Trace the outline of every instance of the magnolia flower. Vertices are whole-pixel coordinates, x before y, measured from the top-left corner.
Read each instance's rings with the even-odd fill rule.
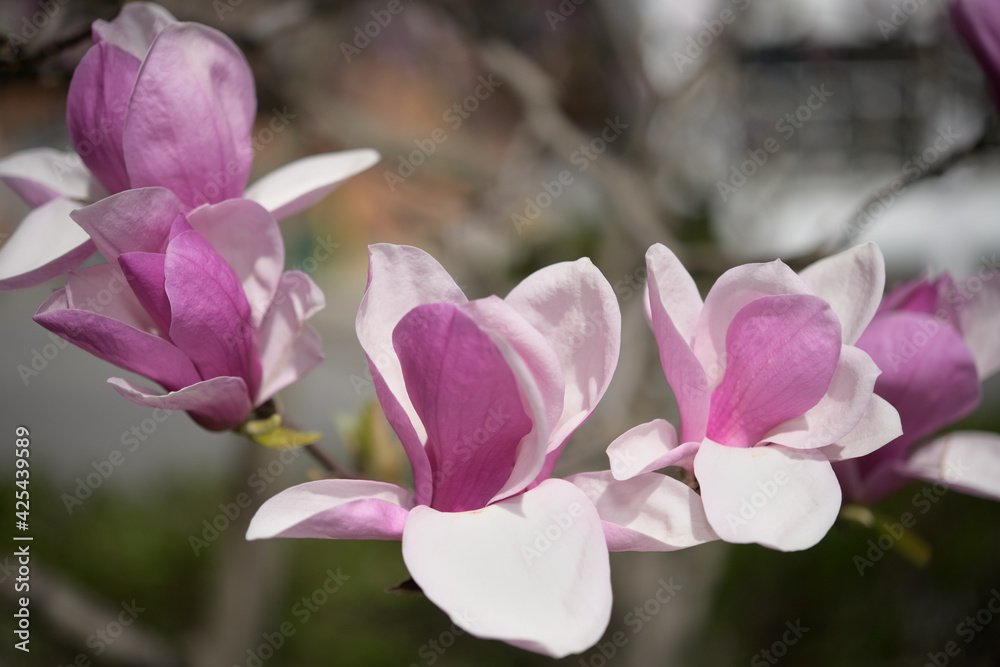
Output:
[[[981,401],[980,383],[1000,369],[1000,272],[985,270],[957,286],[947,273],[933,282],[923,278],[900,286],[887,295],[877,313],[856,344],[868,353],[883,371],[874,390],[898,410],[904,434],[870,455],[836,465],[846,495],[854,500],[868,503],[880,500],[912,478],[920,478],[979,496],[1000,499],[1000,434],[960,430],[919,445],[944,427],[971,413]]]
[[[165,387],[167,394],[117,377],[108,381],[124,397],[140,405],[188,411],[199,424],[211,430],[233,429],[248,418],[253,408],[312,369],[323,359],[319,335],[305,321],[324,306],[323,294],[306,274],[296,271],[283,272],[284,248],[276,220],[260,204],[243,199],[234,199],[185,212],[186,207],[165,188],[143,188],[116,194],[74,214],[78,222],[109,262],[69,272],[67,283],[40,306],[34,320],[72,343],[113,364],[151,379]]]
[[[661,419],[631,429],[608,447],[612,473],[619,480],[675,464],[694,471],[710,526],[723,540],[740,543],[754,542],[781,550],[805,549],[817,543],[831,527],[840,509],[841,491],[830,462],[868,454],[900,434],[898,414],[872,391],[879,369],[868,355],[853,345],[877,309],[884,281],[884,266],[880,250],[869,244],[813,264],[798,275],[780,261],[740,266],[722,274],[703,302],[692,278],[669,249],[657,244],[647,251],[649,319],[658,344],[663,371],[677,399],[681,420],[680,438],[671,424]]]
[[[95,244],[70,217],[70,211],[131,188],[162,186],[170,189],[188,212],[201,205],[243,197],[257,202],[280,219],[311,206],[340,182],[374,164],[379,156],[371,149],[312,156],[287,165],[246,188],[254,151],[251,137],[257,106],[251,69],[236,45],[222,33],[201,24],[178,22],[164,8],[150,3],[129,3],[113,22],[95,21],[92,28],[94,43],[78,66],[71,81],[67,103],[67,124],[75,152],[65,153],[46,148],[23,151],[0,161],[0,178],[34,208],[0,249],[0,290],[36,285],[75,267],[95,251]]]
[[[985,72],[994,90],[995,95],[1000,94],[1000,8],[994,0],[954,0],[950,5],[951,17],[960,35],[970,48]]]
[[[648,478],[619,485],[599,474],[578,476],[573,482],[549,478],[554,462],[573,431],[588,418],[610,381],[620,350],[620,314],[612,288],[588,259],[553,265],[530,275],[504,299],[490,297],[470,302],[437,261],[416,248],[379,244],[370,248],[369,282],[355,322],[382,408],[402,443],[413,468],[415,493],[379,481],[323,480],[288,489],[266,502],[251,521],[247,538],[294,537],[401,540],[405,564],[425,594],[467,632],[557,657],[586,649],[602,636],[611,615],[608,549],[650,545],[673,549],[713,538],[688,488]],[[675,513],[669,531],[660,524],[643,533],[657,509],[642,506],[644,496],[652,496]]]

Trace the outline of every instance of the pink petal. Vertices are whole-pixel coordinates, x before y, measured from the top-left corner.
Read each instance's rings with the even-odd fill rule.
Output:
[[[851,345],[856,341],[877,311],[880,304],[885,283],[885,269],[883,256],[879,248],[873,243],[867,243],[815,262],[799,273],[803,281],[821,298],[827,301],[840,320],[844,344]]]
[[[392,342],[392,332],[404,315],[417,306],[432,303],[464,303],[468,300],[441,265],[428,254],[414,247],[385,244],[369,245],[368,283],[356,319],[356,333],[374,371],[378,370],[388,391],[392,393],[420,440],[424,440],[426,435],[407,395],[401,369]],[[386,403],[380,397],[384,409]]]
[[[369,148],[310,156],[287,164],[268,174],[247,188],[244,197],[260,204],[280,220],[311,207],[347,179],[371,167],[381,159],[379,153]]]
[[[566,479],[584,491],[595,506],[602,521],[609,551],[672,551],[719,539],[707,521],[700,496],[682,482],[661,474],[642,474],[625,481],[616,481],[608,471],[574,475]]]
[[[217,31],[199,24],[175,23],[164,28],[154,41],[139,71],[124,128],[124,155],[132,187],[168,186],[188,208],[242,196],[252,160],[251,132],[256,112],[256,100],[252,74],[242,52],[229,38]]]
[[[260,383],[261,367],[255,343],[249,305],[236,274],[196,231],[188,231],[179,235],[170,242],[166,252],[165,285],[172,312],[170,339],[191,358],[203,379],[219,376],[235,376],[245,379],[250,396],[255,396]]]
[[[30,212],[0,248],[0,290],[28,287],[43,283],[79,265],[95,252],[95,246],[85,231],[71,219],[70,214],[79,204],[70,200],[58,198],[44,204]]]
[[[470,317],[495,343],[521,390],[523,402],[532,418],[532,431],[522,440],[513,469],[505,484],[496,492],[489,502],[494,502],[522,491],[540,477],[547,478],[544,468],[549,450],[558,446],[551,437],[552,426],[559,420],[563,407],[564,382],[559,358],[547,339],[523,317],[503,300],[494,295],[458,306],[459,310]]]
[[[858,346],[869,354],[882,371],[875,385],[876,392],[896,408],[900,417],[906,445],[897,445],[903,448],[970,413],[980,401],[980,386],[974,360],[959,334],[949,326],[940,324],[928,315],[907,311],[895,311],[881,315],[873,321],[858,342]],[[895,457],[890,449],[886,448],[865,459],[864,464],[874,464],[886,457]]]
[[[958,431],[939,438],[920,448],[909,458],[904,467],[907,474],[933,482],[941,483],[951,488],[973,495],[1000,501],[1000,437],[997,433],[973,431]]]
[[[299,538],[401,540],[406,517],[415,504],[412,494],[397,486],[387,483],[363,480],[322,480],[298,485],[284,490],[269,499],[258,509],[248,528],[246,538],[250,540],[282,537]]]
[[[182,207],[173,193],[163,188],[144,188],[129,190],[113,195],[84,208],[73,211],[72,218],[93,240],[101,254],[110,262],[114,262],[122,252],[161,252],[165,250],[170,228],[176,217],[182,213]]]
[[[682,446],[678,446],[676,431],[672,424],[662,419],[659,419],[634,427],[614,440],[606,450],[610,461],[610,471],[615,479],[626,480],[641,474],[677,464],[695,452],[699,443],[686,443]]]
[[[956,306],[965,342],[973,356],[980,380],[984,380],[1000,371],[1000,291],[1000,270],[980,270],[977,274],[963,281],[959,292],[961,301]]]
[[[532,490],[475,512],[445,513],[421,505],[411,510],[403,533],[403,557],[409,571],[429,599],[446,612],[457,626],[477,637],[495,639],[556,658],[584,651],[600,639],[610,620],[612,598],[608,554],[598,513],[582,491],[564,480],[547,480]]]
[[[749,447],[760,441],[773,427],[804,413],[819,402],[826,393],[836,370],[841,348],[841,332],[837,319],[826,302],[814,296],[802,295],[760,297],[742,308],[730,324],[727,339],[727,368],[722,382],[713,393],[707,433],[711,439],[732,447]]]
[[[279,227],[274,218],[258,204],[242,199],[233,199],[218,204],[200,207],[187,216],[188,222],[194,230],[200,233],[235,272],[241,282],[252,311],[254,326],[258,326],[271,305],[281,277],[285,259],[285,251]]]
[[[109,193],[123,192],[130,187],[122,146],[123,128],[129,108],[129,102],[141,63],[139,58],[108,42],[96,43],[88,50],[75,71],[69,87],[66,118],[69,134],[74,147],[86,165]]]
[[[841,506],[841,487],[829,463],[822,454],[813,450],[794,450],[776,446],[745,448],[728,447],[706,439],[695,458],[694,470],[700,484],[705,513],[712,527],[723,540],[734,543],[755,543],[783,551],[794,551],[808,548],[818,543],[834,523]]]
[[[308,275],[298,271],[291,271],[283,274],[271,307],[266,314],[260,326],[260,343],[262,371],[261,386],[255,402],[259,404],[305,375],[318,365],[324,358],[320,336],[313,328],[305,321],[325,306],[325,296]]]
[[[70,272],[65,286],[66,302],[69,308],[96,313],[116,320],[138,330],[159,335],[154,322],[139,300],[128,287],[127,279],[117,265],[106,263],[86,267]]]
[[[124,5],[116,18],[110,22],[98,20],[93,23],[92,30],[95,42],[108,42],[128,52],[140,60],[144,58],[156,36],[167,26],[177,21],[165,8],[150,2],[135,2]]]
[[[732,321],[745,306],[759,297],[785,295],[812,295],[811,288],[787,266],[779,260],[768,263],[746,264],[728,270],[716,281],[706,297],[703,309],[697,325],[692,348],[707,373],[709,385],[713,390],[721,382],[726,368],[727,332]],[[682,430],[682,440],[689,440]]]
[[[107,194],[85,166],[79,156],[70,152],[62,152],[47,148],[38,148],[18,152],[0,160],[0,179],[34,208],[57,198],[63,198],[85,202],[100,199]]]
[[[161,333],[170,331],[171,309],[165,288],[165,255],[157,253],[148,253],[135,252],[119,255],[119,263],[123,273],[133,293]]]
[[[691,321],[696,305],[690,286],[683,277],[683,268],[669,251],[661,246],[653,246],[647,253],[648,299],[650,323],[657,343],[661,364],[666,378],[676,398],[681,418],[681,440],[685,442],[700,441],[704,436],[710,409],[710,385],[705,370],[691,348]],[[676,324],[669,309],[676,310],[680,325]]]
[[[101,313],[103,300],[99,291],[91,300],[98,312],[72,308],[66,293],[80,282],[76,274],[71,273],[66,288],[56,292],[41,305],[33,319],[42,326],[96,356],[122,368],[148,377],[169,389],[178,389],[198,381],[200,377],[188,357],[166,340],[114,317],[115,306],[108,307],[108,315]],[[113,305],[117,300],[111,291],[117,283],[107,283],[107,295]],[[126,292],[124,278],[116,286]]]
[[[549,440],[550,452],[541,478],[547,478],[562,448],[571,435],[590,415],[606,391],[618,362],[621,333],[621,315],[613,289],[598,269],[586,258],[572,262],[564,262],[546,267],[529,276],[510,292],[505,301],[545,338],[556,353],[566,389],[561,393],[558,411],[547,415],[553,430]]]
[[[221,431],[235,428],[248,418],[252,409],[246,385],[241,377],[216,377],[190,385],[163,395],[153,389],[118,378],[109,378],[108,383],[123,397],[139,405],[170,410],[185,410],[200,425],[209,430]]]
[[[484,331],[506,342],[525,363],[534,381],[541,391],[547,423],[554,428],[563,413],[565,386],[560,358],[550,342],[526,317],[504,300],[496,296],[492,296],[459,305],[460,310],[471,318]],[[549,434],[544,436],[547,443]]]
[[[532,422],[522,406],[518,384],[506,361],[494,342],[466,315],[450,304],[431,304],[415,308],[400,321],[394,332],[394,344],[401,363],[408,393],[427,433],[426,450],[433,476],[434,490],[431,506],[442,511],[464,511],[483,508],[511,477],[521,440],[532,431]]]
[[[880,370],[866,353],[851,345],[843,345],[834,375],[826,392],[817,404],[801,415],[772,429],[762,440],[794,448],[814,448],[827,446],[845,437],[859,424],[874,397],[873,390]]]
[[[954,283],[949,274],[945,273],[932,283],[926,276],[896,286],[883,299],[878,312],[882,313],[894,310],[903,310],[933,315],[941,309],[941,316],[946,318],[955,328],[959,328],[958,322],[953,305],[947,298],[950,293],[954,291]]]

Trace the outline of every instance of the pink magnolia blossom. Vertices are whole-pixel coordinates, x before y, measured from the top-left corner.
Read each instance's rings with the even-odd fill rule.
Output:
[[[244,199],[233,199],[189,211],[169,189],[144,187],[119,193],[75,213],[76,219],[108,262],[71,271],[65,287],[53,293],[40,307],[34,318],[39,324],[98,357],[160,383],[166,393],[115,377],[108,381],[124,397],[140,405],[188,411],[199,424],[213,431],[234,428],[248,418],[253,408],[315,367],[323,358],[319,336],[305,321],[324,306],[323,294],[306,274],[296,271],[283,272],[284,248],[277,222],[260,204]]]
[[[710,526],[723,540],[740,543],[754,542],[781,550],[805,549],[817,543],[831,527],[840,509],[841,491],[830,461],[866,455],[901,434],[898,415],[888,403],[872,393],[879,370],[869,356],[853,345],[877,309],[884,281],[882,253],[873,245],[861,246],[814,264],[798,275],[781,262],[744,265],[723,273],[703,302],[692,278],[666,246],[655,245],[647,252],[649,319],[658,344],[663,369],[677,400],[681,420],[680,438],[672,425],[661,419],[632,428],[608,447],[612,473],[621,480],[674,464],[694,471]]]
[[[877,313],[856,344],[877,362],[882,371],[874,390],[898,410],[904,433],[883,448],[863,457],[836,465],[846,496],[858,502],[877,502],[911,479],[920,478],[979,496],[1000,499],[1000,434],[959,430],[927,441],[935,433],[972,412],[981,401],[980,383],[1000,369],[1000,271],[985,270],[957,286],[948,273],[933,281],[923,278],[902,285],[887,295]]]
[[[469,302],[441,265],[417,248],[379,244],[370,248],[369,282],[355,323],[382,408],[402,443],[413,469],[415,493],[380,481],[322,480],[287,489],[265,503],[251,522],[247,538],[296,537],[401,540],[405,564],[426,595],[467,632],[557,657],[586,649],[602,636],[611,614],[608,550],[627,548],[678,548],[714,538],[689,488],[659,475],[619,484],[602,473],[579,475],[571,481],[549,478],[554,462],[573,431],[588,418],[610,381],[620,350],[620,314],[612,288],[588,259],[552,265],[528,277],[504,299],[490,297]],[[642,504],[651,495],[660,505]]]
[[[43,148],[23,151],[0,161],[0,178],[34,208],[0,249],[0,290],[35,285],[73,269],[95,251],[95,244],[70,217],[71,211],[113,194],[136,188],[159,185],[171,190],[187,212],[199,206],[242,197],[258,202],[279,219],[309,207],[345,179],[371,166],[379,159],[376,151],[359,150],[313,156],[288,164],[246,188],[254,151],[251,134],[257,109],[253,77],[245,57],[227,36],[204,25],[176,21],[164,8],[151,3],[129,3],[113,22],[95,21],[92,28],[94,43],[78,66],[71,81],[67,103],[67,125],[76,153]]]

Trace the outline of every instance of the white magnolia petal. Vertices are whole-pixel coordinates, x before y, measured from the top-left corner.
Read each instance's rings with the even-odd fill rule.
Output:
[[[417,306],[434,303],[466,304],[467,298],[444,268],[431,256],[418,248],[389,244],[369,245],[369,261],[368,284],[356,317],[356,332],[364,351],[383,379],[387,390],[393,395],[413,426],[414,431],[421,443],[426,440],[426,431],[415,411],[406,389],[400,362],[392,342],[393,331],[404,315]]]
[[[841,506],[841,487],[829,461],[820,453],[813,450],[794,450],[775,445],[749,448],[728,447],[706,439],[695,456],[694,470],[700,485],[705,512],[714,530],[724,541],[736,543],[756,543],[783,551],[792,551],[806,549],[818,543],[833,525]]]
[[[0,160],[0,179],[9,185],[31,206],[39,206],[57,197],[87,202],[102,198],[107,194],[83,163],[79,156],[72,152],[63,152],[48,148],[38,148],[18,152]]]
[[[815,262],[798,274],[814,292],[829,303],[841,322],[844,343],[850,345],[856,341],[873,317],[881,301],[885,282],[885,268],[883,255],[875,243],[867,243]]]
[[[703,301],[692,277],[674,254],[663,244],[653,244],[646,253],[647,271],[656,273],[658,286],[657,296],[661,301],[664,310],[670,317],[674,325],[687,343],[691,344],[703,305]],[[647,282],[647,303],[650,295]]]
[[[59,198],[52,200],[33,210],[27,215],[14,232],[0,247],[0,289],[27,287],[41,283],[76,267],[97,250],[87,233],[70,217],[70,212],[78,208],[80,204],[72,200]]]
[[[651,473],[642,474],[626,481],[616,481],[608,471],[572,475],[567,479],[585,492],[595,506],[603,522],[609,551],[672,551],[719,539],[707,520],[700,496],[689,487],[676,479],[661,474]]]
[[[546,267],[530,275],[510,292],[505,301],[546,338],[558,356],[565,381],[561,418],[553,419],[550,452],[562,445],[579,425],[588,418],[607,389],[618,362],[621,333],[621,315],[616,296],[608,281],[589,259],[583,258],[573,262],[563,262]]]
[[[564,480],[550,479],[528,492],[472,512],[443,513],[421,505],[410,512],[403,533],[403,557],[411,574],[428,598],[446,612],[457,626],[478,637],[502,640],[516,646],[558,658],[586,650],[600,639],[610,620],[612,599],[608,553],[598,512],[579,488]]]
[[[978,376],[983,381],[1000,370],[1000,293],[1000,271],[980,271],[978,276],[973,276],[962,283],[964,293],[970,295],[967,303],[963,301],[958,313],[961,324],[963,337],[975,361]]]
[[[309,208],[347,179],[371,167],[381,159],[379,153],[369,148],[310,156],[294,161],[271,172],[248,187],[244,196],[260,204],[280,220]]]
[[[677,432],[673,425],[662,419],[658,419],[632,428],[614,440],[607,448],[611,473],[615,479],[626,480],[643,473],[648,472],[674,464],[674,459],[664,463],[659,462],[667,458],[676,459],[678,452]]]
[[[823,447],[819,451],[831,461],[840,461],[864,456],[880,448],[903,434],[899,414],[893,406],[877,395],[873,395],[862,418],[850,432],[833,444]]]
[[[988,432],[968,431],[959,431],[937,438],[911,455],[904,465],[903,472],[932,482],[939,482],[951,488],[973,495],[1000,501],[1000,434]]]
[[[157,4],[150,2],[133,2],[123,6],[117,17],[111,22],[100,20],[95,21],[92,28],[95,38],[109,42],[133,55],[140,60],[144,58],[157,35],[167,26],[177,22],[170,12]]]

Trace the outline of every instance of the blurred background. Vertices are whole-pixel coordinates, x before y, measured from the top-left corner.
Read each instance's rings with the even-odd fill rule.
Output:
[[[949,270],[958,278],[997,264],[1000,239],[1000,157],[995,108],[987,83],[938,0],[612,0],[474,1],[164,0],[173,15],[222,29],[244,49],[256,77],[259,109],[252,180],[298,157],[328,151],[372,146],[384,159],[306,212],[283,223],[289,268],[307,270],[325,292],[328,306],[311,321],[322,333],[327,359],[317,370],[282,394],[283,411],[301,427],[324,432],[323,447],[344,465],[376,478],[405,483],[410,471],[379,411],[352,323],[365,285],[368,243],[412,243],[435,255],[471,297],[505,293],[527,274],[549,263],[590,256],[621,299],[624,331],[619,369],[602,404],[563,454],[557,474],[606,468],[605,447],[624,430],[655,417],[677,418],[642,311],[645,249],[660,241],[680,255],[704,290],[735,263],[781,258],[794,267],[861,241],[877,241],[887,258],[890,286],[923,273]],[[163,419],[118,397],[104,381],[123,372],[51,336],[30,318],[58,281],[0,295],[0,434],[0,489],[12,499],[14,426],[31,430],[31,654],[13,650],[14,546],[0,546],[0,663],[14,665],[312,666],[327,665],[545,665],[556,661],[456,632],[446,616],[420,595],[386,592],[408,578],[397,542],[243,541],[254,508],[281,489],[323,475],[307,454],[270,452],[229,434],[205,433],[179,412]],[[875,510],[891,521],[910,510],[933,555],[921,568],[896,549],[872,551],[880,534],[855,524],[838,524],[818,547],[794,555],[718,542],[674,554],[612,554],[615,606],[606,638],[587,653],[558,662],[565,665],[849,665],[1000,665],[1000,617],[986,607],[1000,592],[1000,505],[950,492],[920,503],[925,485],[914,483]],[[64,102],[72,70],[89,45],[89,23],[115,17],[121,3],[80,0],[5,0],[0,7],[0,155],[43,145],[69,151]],[[993,377],[979,409],[957,427],[1000,429],[1000,383]],[[0,187],[0,240],[10,234],[27,210],[11,191]],[[0,513],[0,542],[14,533],[12,510]],[[666,605],[655,597],[669,583],[680,587]],[[953,640],[958,656],[941,654]]]

